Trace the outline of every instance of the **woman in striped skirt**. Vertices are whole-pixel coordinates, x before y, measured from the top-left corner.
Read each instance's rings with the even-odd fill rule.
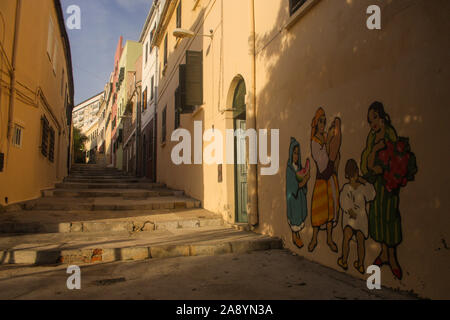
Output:
[[[339,188],[337,176],[337,171],[339,160],[339,153],[341,142],[341,122],[339,118],[335,119],[327,132],[325,131],[326,123],[326,117],[323,109],[319,107],[312,122],[311,146],[312,156],[315,162],[317,170],[316,180],[313,192],[311,218],[313,230],[313,236],[308,248],[311,253],[317,245],[318,232],[322,229],[327,231],[327,244],[334,253],[338,251],[336,243],[332,240],[332,232],[338,218],[339,202]]]

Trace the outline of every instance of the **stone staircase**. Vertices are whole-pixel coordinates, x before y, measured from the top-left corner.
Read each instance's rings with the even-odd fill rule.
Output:
[[[225,223],[222,217],[201,208],[200,201],[186,196],[182,191],[172,190],[161,184],[127,175],[116,169],[97,165],[74,165],[69,176],[61,183],[56,185],[55,189],[43,191],[42,198],[22,203],[19,211],[0,214],[0,264],[25,264],[30,265],[78,264],[184,256],[209,255],[281,248],[281,240],[241,230]]]

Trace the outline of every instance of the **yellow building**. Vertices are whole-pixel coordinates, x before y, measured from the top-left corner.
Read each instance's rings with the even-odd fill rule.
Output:
[[[112,110],[113,100],[112,96],[113,84],[113,74],[111,74],[109,81],[105,86],[105,98],[103,104],[103,108],[102,117],[104,117],[104,127],[103,125],[104,138],[103,136],[104,143],[105,165],[108,166],[112,166],[112,151],[111,134],[112,128],[111,124],[112,116]]]
[[[371,0],[239,1],[174,0],[165,2],[161,18],[152,43],[159,47],[158,128],[157,179],[171,187],[185,190],[188,195],[198,198],[206,209],[219,213],[230,223],[248,223],[258,232],[283,238],[286,247],[307,258],[366,280],[365,269],[372,264],[381,265],[381,279],[384,286],[414,291],[421,296],[438,298],[447,296],[449,231],[448,170],[449,149],[443,137],[447,136],[449,67],[450,40],[448,36],[450,3],[443,0],[432,1],[418,0],[379,1],[375,9]],[[208,129],[222,132],[225,140],[225,129],[267,130],[269,161],[273,166],[278,158],[278,167],[274,174],[262,175],[260,170],[270,166],[262,163],[259,155],[257,165],[233,164],[193,164],[204,159],[211,141],[195,146],[194,141]],[[364,257],[358,257],[356,242],[351,241],[349,258],[341,260],[344,244],[350,241],[345,205],[345,187],[352,171],[345,167],[354,159],[360,174],[367,180],[364,185],[375,190],[374,198],[367,197],[367,212],[361,216],[361,225],[354,233],[360,248],[364,246]],[[177,127],[189,131],[192,137],[191,164],[174,165],[171,152],[180,142],[171,140],[172,133]],[[233,157],[245,156],[245,140],[238,135]],[[309,179],[294,172],[306,166],[307,158],[310,164]],[[270,130],[278,130],[279,137],[274,144],[269,142],[276,132]],[[371,27],[379,17],[382,29]],[[194,130],[196,121],[201,121],[200,129]]]
[[[113,141],[117,146],[114,153],[114,157],[115,167],[121,170],[124,169],[123,156],[124,156],[123,149],[124,144],[123,133],[123,124],[122,119],[125,112],[130,93],[130,89],[134,91],[134,86],[129,83],[134,81],[134,77],[130,77],[130,74],[136,73],[135,65],[138,58],[142,53],[142,44],[138,42],[127,40],[123,49],[119,62],[120,77],[119,82],[119,86],[117,94],[117,128],[116,133],[113,138]]]
[[[7,205],[39,197],[43,189],[52,188],[56,182],[60,182],[67,174],[70,162],[69,156],[71,112],[73,104],[73,85],[70,46],[65,27],[62,9],[59,1],[34,1],[12,0],[0,2],[0,19],[3,27],[0,32],[0,183],[0,205]]]

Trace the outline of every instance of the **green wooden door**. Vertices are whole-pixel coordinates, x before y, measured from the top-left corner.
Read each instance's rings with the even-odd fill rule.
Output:
[[[241,133],[236,134],[236,153],[235,171],[236,177],[235,189],[236,205],[236,212],[237,222],[244,223],[248,223],[247,210],[247,168],[246,145],[246,141],[245,136]],[[236,129],[242,129],[245,133],[246,127],[246,120],[235,119]]]
[[[247,196],[248,192],[247,187],[247,171],[246,140],[245,135],[241,134],[246,131],[246,103],[245,105],[246,89],[245,82],[241,78],[235,89],[233,101],[234,117],[234,126],[235,130],[241,129],[242,132],[238,131],[235,140],[235,192],[236,222],[241,223],[248,223],[247,210]]]

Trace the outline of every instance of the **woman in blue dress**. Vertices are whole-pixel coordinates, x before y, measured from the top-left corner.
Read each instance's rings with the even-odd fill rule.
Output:
[[[307,186],[310,176],[309,168],[305,178],[299,181],[296,173],[302,169],[301,158],[300,145],[295,138],[291,138],[289,150],[289,158],[286,171],[286,191],[287,213],[288,222],[292,232],[292,241],[298,248],[302,248],[304,245],[299,232],[304,228],[304,222],[307,216]]]

